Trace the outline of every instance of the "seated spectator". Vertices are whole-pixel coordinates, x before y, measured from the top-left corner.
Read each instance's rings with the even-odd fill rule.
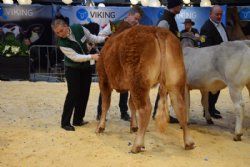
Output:
[[[192,20],[188,18],[189,19],[185,19],[184,23],[183,21],[184,27],[185,29],[181,31],[181,33],[188,32],[192,32],[194,35],[199,36],[199,34],[198,30],[192,27],[192,26],[196,25],[195,24]]]
[[[190,34],[194,35],[194,39],[196,42],[195,41],[195,46],[198,46],[198,42],[200,37],[198,30],[192,27],[193,26],[196,24],[190,19],[188,18],[183,22],[184,26],[184,30],[181,31],[181,36],[183,36],[183,34],[192,33]]]

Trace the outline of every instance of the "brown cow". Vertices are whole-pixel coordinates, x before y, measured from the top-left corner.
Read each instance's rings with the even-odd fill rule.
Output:
[[[165,29],[157,27],[141,26],[135,26],[128,29],[119,34],[112,36],[105,44],[101,51],[101,55],[97,64],[97,69],[99,76],[99,84],[102,96],[102,112],[101,119],[96,131],[98,133],[104,132],[105,126],[105,122],[107,110],[110,106],[111,97],[111,93],[114,88],[117,92],[130,91],[130,95],[129,104],[131,112],[131,131],[137,131],[136,114],[136,110],[139,114],[138,121],[139,125],[138,132],[131,151],[136,154],[144,149],[144,137],[150,118],[152,106],[150,101],[149,92],[151,88],[160,82],[160,98],[158,110],[159,115],[166,115],[167,106],[166,97],[169,92],[172,103],[181,126],[183,130],[185,149],[194,149],[194,143],[188,131],[185,104],[185,87],[186,77],[181,46],[179,40],[169,31]]]

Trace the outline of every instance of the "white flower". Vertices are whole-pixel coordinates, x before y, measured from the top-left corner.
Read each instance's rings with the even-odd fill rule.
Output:
[[[11,52],[15,54],[16,54],[20,51],[20,47],[16,46],[11,46]]]
[[[8,45],[7,44],[4,48],[3,53],[4,53],[9,50],[10,46]]]
[[[6,54],[6,57],[11,57],[11,54]]]

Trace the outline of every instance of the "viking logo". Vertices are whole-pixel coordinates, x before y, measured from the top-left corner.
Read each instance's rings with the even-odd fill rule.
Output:
[[[250,10],[247,8],[243,8],[239,13],[240,19],[243,20],[250,20]]]
[[[88,18],[88,12],[84,9],[79,9],[76,13],[77,18],[82,21],[83,21]]]
[[[6,20],[8,18],[5,14],[4,16],[4,11],[2,7],[0,5],[0,17],[1,17]]]

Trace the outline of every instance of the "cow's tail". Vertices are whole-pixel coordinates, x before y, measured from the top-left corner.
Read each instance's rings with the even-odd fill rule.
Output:
[[[249,99],[250,97],[250,83],[248,83],[246,87],[247,87],[249,95]]]
[[[166,38],[164,38],[162,37],[168,34],[163,34],[165,33],[160,31],[156,33],[156,37],[160,51],[161,59],[160,69],[159,82],[160,84],[158,92],[159,96],[157,112],[156,119],[156,125],[157,129],[161,132],[165,132],[166,130],[169,118],[169,114],[167,100],[167,94],[168,94],[166,86],[166,63],[165,65],[166,59],[166,46],[167,42]]]
[[[157,130],[162,133],[165,132],[168,124],[169,116],[168,106],[167,99],[167,92],[163,90],[163,89],[160,84],[160,86],[158,91],[159,97],[157,110],[156,117],[156,122],[155,120],[156,124]]]

